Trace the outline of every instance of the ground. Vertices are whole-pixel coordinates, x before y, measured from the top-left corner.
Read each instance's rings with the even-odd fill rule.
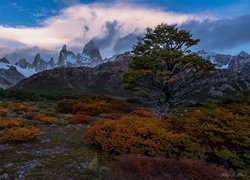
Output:
[[[83,134],[86,129],[89,125],[69,123],[67,115],[57,114],[55,115],[60,118],[60,122],[53,124],[47,124],[31,120],[23,119],[25,112],[12,112],[7,115],[9,116],[24,120],[26,124],[30,124],[35,125],[41,129],[40,135],[31,141],[23,142],[0,142],[0,179],[21,179],[25,178],[40,179],[48,179],[46,178],[61,179],[79,178],[88,179],[102,179],[108,176],[109,170],[108,166],[106,166],[104,162],[91,147],[84,143]],[[55,113],[54,110],[54,103],[47,103],[46,105],[42,103],[34,105],[41,112],[51,114]]]

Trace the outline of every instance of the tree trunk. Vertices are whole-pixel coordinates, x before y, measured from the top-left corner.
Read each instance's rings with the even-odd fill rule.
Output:
[[[170,112],[171,112],[170,108],[170,104],[166,102],[160,102],[157,108],[158,110],[158,116],[162,119],[166,120],[167,119]]]

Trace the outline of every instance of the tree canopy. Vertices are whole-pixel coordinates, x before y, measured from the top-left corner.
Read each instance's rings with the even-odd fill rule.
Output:
[[[138,97],[145,103],[151,104],[158,107],[163,115],[167,115],[170,109],[178,105],[183,99],[183,97],[193,92],[202,85],[202,80],[212,74],[214,70],[214,65],[196,54],[191,52],[190,48],[198,43],[200,39],[193,39],[191,34],[187,31],[178,29],[175,25],[160,24],[154,28],[147,28],[147,31],[144,37],[138,39],[137,43],[133,48],[134,58],[129,70],[124,76],[124,80],[126,87],[137,92]]]

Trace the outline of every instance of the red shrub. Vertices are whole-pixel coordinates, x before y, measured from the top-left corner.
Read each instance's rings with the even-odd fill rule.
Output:
[[[114,163],[115,175],[117,178],[122,179],[136,180],[141,179],[155,179],[159,180],[172,179],[188,179],[199,180],[204,179],[208,180],[223,179],[234,179],[230,178],[230,174],[224,169],[213,165],[209,165],[204,162],[200,161],[188,160],[172,160],[164,158],[156,158],[137,155],[126,155],[128,156],[123,156],[119,158],[117,162]]]
[[[94,122],[94,117],[87,115],[79,114],[75,114],[77,115],[73,115],[71,118],[71,120],[75,123],[79,123],[88,124],[92,122],[93,120]]]

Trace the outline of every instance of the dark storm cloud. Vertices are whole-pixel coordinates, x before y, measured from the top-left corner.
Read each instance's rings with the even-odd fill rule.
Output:
[[[225,50],[234,48],[243,44],[245,44],[250,43],[250,15],[244,15],[246,16],[242,16],[232,19],[228,19],[213,21],[205,21],[201,23],[193,21],[185,24],[180,27],[182,28],[191,31],[195,38],[199,38],[201,41],[198,46],[199,49],[221,50]]]
[[[128,35],[118,39],[117,40],[114,47],[114,51],[117,55],[118,54],[128,51],[131,51],[132,48],[135,44],[137,40],[137,38],[139,35],[135,33],[130,33],[132,34],[128,34]]]
[[[112,44],[115,40],[116,39],[119,32],[119,30],[122,26],[123,25],[119,25],[117,21],[113,21],[115,22],[106,22],[103,28],[104,30],[104,34],[105,34],[103,38],[94,38],[94,41],[97,47],[101,49],[104,48],[105,48],[112,45]]]

